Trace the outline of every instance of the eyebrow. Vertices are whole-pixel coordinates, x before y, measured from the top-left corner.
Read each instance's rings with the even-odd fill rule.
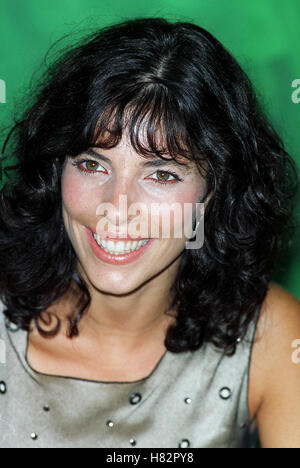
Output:
[[[192,168],[188,165],[179,163],[175,160],[174,159],[166,160],[156,158],[156,159],[149,160],[139,164],[141,165],[139,166],[146,167],[159,167],[169,165],[175,166],[179,168],[182,168],[183,171],[187,173],[192,172]],[[111,160],[102,154],[98,153],[92,149],[87,149],[89,150],[84,151],[84,153],[97,159],[111,164]]]

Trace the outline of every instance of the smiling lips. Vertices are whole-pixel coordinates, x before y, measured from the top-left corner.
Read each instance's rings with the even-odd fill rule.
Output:
[[[116,255],[121,255],[135,251],[139,249],[148,243],[149,239],[139,240],[116,240],[108,239],[104,240],[97,234],[93,234],[93,236],[99,246],[106,251],[111,254]]]
[[[119,265],[129,263],[133,261],[143,254],[147,249],[153,243],[155,239],[148,239],[128,240],[126,239],[120,240],[120,238],[114,239],[104,239],[86,227],[86,231],[89,242],[92,249],[97,258],[107,263]]]

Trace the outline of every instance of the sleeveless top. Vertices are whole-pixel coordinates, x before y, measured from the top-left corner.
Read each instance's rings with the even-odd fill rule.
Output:
[[[212,344],[204,344],[198,351],[178,353],[166,352],[148,376],[135,382],[101,382],[76,378],[49,375],[37,372],[29,364],[26,359],[28,333],[7,320],[2,312],[4,307],[0,301],[0,448],[131,448],[251,448],[256,446],[258,434],[255,420],[250,424],[248,404],[248,383],[251,352],[258,316],[250,324],[244,339],[238,342],[236,353],[230,358]]]

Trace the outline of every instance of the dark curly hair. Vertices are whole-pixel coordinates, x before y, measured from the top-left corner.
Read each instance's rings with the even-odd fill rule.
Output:
[[[183,252],[176,279],[169,292],[177,318],[166,334],[165,344],[168,350],[175,353],[199,349],[204,342],[211,342],[231,356],[235,351],[238,338],[243,338],[264,299],[280,253],[284,247],[284,233],[295,229],[292,225],[294,201],[298,186],[298,169],[286,151],[283,143],[263,112],[248,77],[234,58],[209,32],[193,23],[177,21],[173,23],[163,18],[135,18],[96,31],[65,49],[50,64],[35,89],[35,97],[21,117],[15,117],[14,125],[6,137],[2,150],[6,182],[1,189],[0,240],[0,295],[6,307],[5,314],[10,321],[27,330],[33,318],[43,336],[56,334],[60,326],[60,320],[51,332],[46,332],[39,324],[44,312],[70,290],[76,291],[77,302],[69,315],[68,337],[78,334],[77,323],[88,308],[91,300],[87,285],[77,272],[77,257],[66,232],[62,216],[60,184],[65,157],[74,157],[92,147],[111,148],[119,143],[125,127],[129,129],[131,144],[143,158],[154,154],[162,158],[166,152],[174,158],[180,155],[195,161],[200,173],[205,164],[207,188],[203,202],[212,194],[205,212],[205,241],[201,249],[187,249]],[[158,147],[154,137],[158,128],[164,137],[164,148]],[[147,130],[147,147],[142,145],[139,129],[144,125]],[[125,113],[128,109],[130,118],[125,121]]]

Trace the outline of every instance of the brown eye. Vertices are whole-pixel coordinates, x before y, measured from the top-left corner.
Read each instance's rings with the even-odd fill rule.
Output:
[[[169,172],[157,171],[158,176],[158,180],[165,181],[169,180],[168,179],[168,177],[172,174],[167,173]]]
[[[86,175],[92,175],[96,173],[104,173],[105,169],[96,161],[95,160],[79,159],[80,160],[76,160],[71,164],[74,166],[80,171],[86,173]]]
[[[100,164],[95,161],[91,160],[85,162],[86,168],[89,171],[95,171],[99,165]]]
[[[176,174],[168,171],[158,170],[152,175],[157,175],[157,178],[152,178],[150,179],[156,183],[163,184],[169,184],[173,183],[177,181],[181,181],[182,179]],[[168,177],[172,177],[172,179],[171,179]]]

